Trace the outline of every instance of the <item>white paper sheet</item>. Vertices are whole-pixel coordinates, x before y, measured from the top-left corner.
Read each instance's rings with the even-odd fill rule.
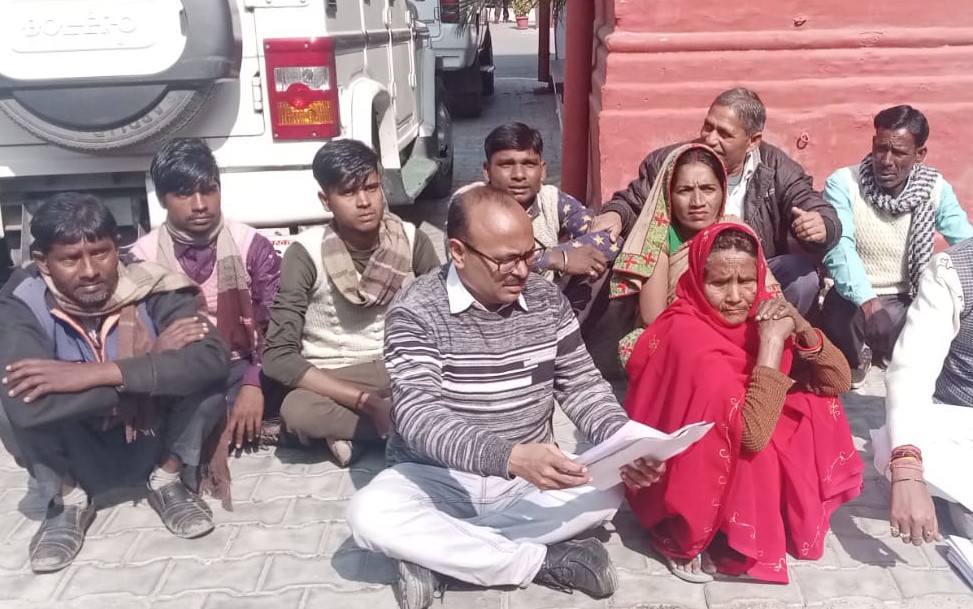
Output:
[[[713,427],[712,423],[701,422],[688,425],[670,434],[665,433],[634,421],[629,421],[612,436],[575,458],[577,462],[586,465],[592,480],[590,484],[600,490],[605,490],[621,483],[619,468],[640,458],[657,461],[665,461],[682,452],[704,436]]]

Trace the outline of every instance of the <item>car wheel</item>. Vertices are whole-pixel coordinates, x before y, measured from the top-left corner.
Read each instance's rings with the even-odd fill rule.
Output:
[[[482,94],[485,96],[493,96],[495,88],[494,79],[494,70],[492,69],[481,71]]]
[[[452,191],[454,168],[454,153],[452,120],[445,102],[441,98],[437,105],[437,122],[436,126],[437,158],[439,169],[424,190],[423,195],[428,198],[444,198],[450,196]]]
[[[486,41],[479,55],[479,63],[481,67],[480,75],[482,86],[482,95],[491,97],[494,93],[494,78],[495,68],[492,45],[492,36],[489,31],[486,36]]]

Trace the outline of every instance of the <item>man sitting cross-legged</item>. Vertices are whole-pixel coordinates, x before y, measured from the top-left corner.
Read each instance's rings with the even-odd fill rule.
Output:
[[[16,271],[0,293],[0,363],[3,367],[4,408],[11,422],[25,464],[36,480],[43,499],[49,501],[47,515],[30,543],[30,563],[35,572],[53,572],[69,565],[82,547],[85,532],[96,515],[88,495],[147,481],[148,501],[172,533],[183,538],[197,537],[213,530],[212,512],[182,481],[184,466],[198,463],[207,408],[222,408],[222,389],[228,373],[228,350],[214,330],[188,336],[184,321],[197,315],[196,288],[183,276],[150,263],[119,264],[115,220],[105,206],[89,194],[63,193],[42,204],[32,219],[34,265]]]
[[[239,448],[259,440],[265,408],[261,380],[260,353],[269,318],[269,309],[276,294],[280,275],[280,257],[268,239],[249,226],[224,218],[219,167],[213,154],[205,142],[197,138],[177,138],[166,143],[153,158],[150,171],[157,197],[167,213],[164,224],[135,243],[131,253],[137,258],[159,263],[173,271],[184,273],[200,287],[205,303],[204,314],[231,349],[231,368],[226,384],[225,410],[215,413],[216,419],[207,423],[213,449],[210,473],[203,481],[214,495],[229,500],[229,474],[226,462],[229,442]],[[222,435],[223,443],[215,445]]]
[[[389,432],[388,375],[381,355],[386,311],[392,298],[417,276],[439,266],[439,260],[428,237],[386,210],[376,154],[360,141],[336,139],[324,145],[315,156],[311,169],[320,187],[319,200],[334,217],[328,225],[302,232],[284,254],[279,294],[273,306],[264,355],[264,372],[290,390],[281,404],[282,439],[295,437],[304,445],[316,440],[325,440],[338,466],[345,467],[361,454],[360,441],[381,441]]]
[[[597,598],[611,595],[616,587],[616,574],[604,547],[595,539],[571,541],[576,536],[611,519],[624,498],[620,486],[601,492],[590,485],[587,470],[560,451],[552,438],[552,416],[557,403],[590,441],[600,443],[629,421],[585,349],[576,317],[559,289],[530,270],[538,255],[529,216],[513,197],[490,186],[469,189],[450,207],[448,221],[450,263],[418,280],[394,303],[387,316],[385,348],[392,388],[394,434],[387,451],[393,465],[356,494],[348,508],[348,522],[357,544],[398,560],[400,605],[407,609],[428,608],[441,575],[483,586],[526,585],[533,581],[561,589],[577,589]],[[633,487],[647,486],[657,479],[663,466],[639,461],[623,468],[622,479]]]

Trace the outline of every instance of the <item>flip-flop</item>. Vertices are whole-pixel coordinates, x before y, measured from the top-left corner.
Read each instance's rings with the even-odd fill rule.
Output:
[[[713,575],[703,571],[693,572],[688,570],[680,569],[670,557],[666,557],[666,563],[671,573],[678,578],[689,583],[702,584],[710,582],[714,580]],[[702,559],[700,554],[693,560],[699,560],[702,569]]]

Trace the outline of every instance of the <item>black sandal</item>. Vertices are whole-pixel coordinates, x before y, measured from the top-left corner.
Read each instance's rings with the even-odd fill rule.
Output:
[[[45,518],[29,543],[30,566],[34,573],[49,573],[59,571],[71,564],[82,548],[87,530],[95,518],[95,508],[90,503],[84,506],[62,505],[52,501],[48,508]]]
[[[148,503],[159,515],[163,523],[170,532],[178,537],[188,539],[200,537],[212,531],[214,527],[212,511],[206,503],[197,495],[191,491],[180,481],[175,481],[157,490],[149,490]]]

